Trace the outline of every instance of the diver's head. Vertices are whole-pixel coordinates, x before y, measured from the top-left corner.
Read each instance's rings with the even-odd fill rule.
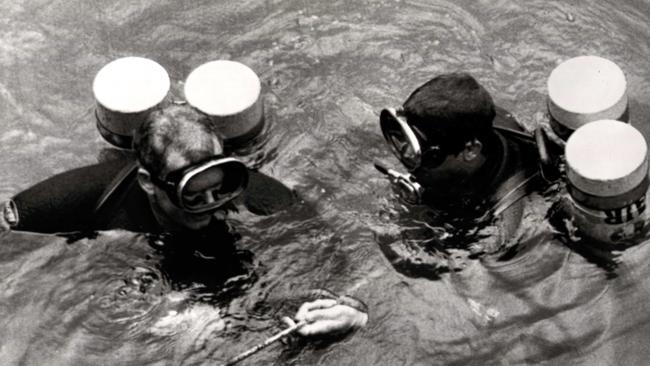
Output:
[[[471,75],[463,73],[451,73],[437,76],[416,89],[407,99],[401,110],[396,111],[388,109],[382,111],[381,120],[383,133],[400,160],[425,187],[434,186],[454,186],[467,180],[484,164],[487,158],[486,153],[488,145],[493,143],[494,135],[492,124],[495,114],[495,108],[491,96]]]
[[[243,163],[223,156],[223,144],[220,138],[209,129],[205,116],[187,105],[173,105],[152,113],[135,133],[134,140],[134,147],[139,163],[138,181],[143,190],[147,193],[154,213],[160,224],[169,230],[183,228],[196,230],[207,226],[216,212],[243,191],[247,182],[247,170]]]

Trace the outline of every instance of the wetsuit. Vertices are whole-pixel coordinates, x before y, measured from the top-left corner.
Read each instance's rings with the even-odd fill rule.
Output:
[[[495,134],[499,142],[493,146],[494,151],[492,156],[500,157],[494,160],[495,164],[487,174],[488,179],[480,181],[484,184],[482,193],[486,199],[484,200],[486,213],[494,215],[502,226],[504,239],[509,238],[519,226],[523,212],[524,204],[522,198],[539,187],[543,182],[540,172],[540,167],[538,151],[533,138],[528,136],[521,128],[515,119],[505,110],[497,107],[497,115],[494,120]]]
[[[213,220],[205,229],[169,234],[158,224],[150,207],[149,199],[138,183],[135,163],[129,158],[111,160],[61,173],[43,181],[13,197],[15,222],[11,229],[47,233],[75,233],[71,238],[76,239],[79,233],[82,237],[97,230],[121,229],[148,234],[149,243],[163,254],[159,267],[177,291],[191,286],[193,295],[201,300],[216,303],[228,300],[246,290],[257,278],[256,264],[250,251],[238,249],[235,244],[240,237],[225,221]],[[244,194],[237,199],[253,214],[267,215],[284,210],[298,201],[293,192],[276,179],[254,171],[249,171],[249,182]],[[340,296],[329,293],[331,298],[336,298],[339,303],[367,313],[367,306],[361,301],[349,296]]]
[[[79,238],[93,235],[96,230],[122,229],[147,234],[151,245],[163,253],[161,268],[169,277],[175,288],[182,288],[197,283],[205,284],[206,296],[215,300],[230,291],[239,291],[244,284],[233,283],[233,278],[248,282],[254,281],[255,273],[252,262],[253,255],[249,251],[237,249],[235,244],[241,236],[224,221],[214,220],[205,228],[198,230],[186,230],[169,234],[158,223],[151,209],[148,197],[137,182],[137,167],[132,159],[120,158],[60,173],[33,186],[13,197],[10,212],[4,209],[5,220],[10,222],[12,230],[63,234],[73,241]],[[249,187],[238,200],[253,214],[265,215],[283,210],[295,202],[294,193],[277,180],[257,172],[249,171]],[[230,285],[222,286],[227,279]],[[220,288],[219,292],[212,291],[216,287]],[[235,209],[234,204],[229,203],[231,209]]]
[[[140,187],[136,178],[137,170],[132,160],[125,158],[112,160],[89,166],[78,168],[55,175],[16,195],[12,200],[15,205],[15,218],[11,229],[46,233],[122,229],[136,232],[159,233],[164,231],[157,222],[151,209],[147,195]],[[243,195],[243,203],[254,214],[269,214],[283,209],[294,203],[294,194],[278,181],[261,173],[250,171],[249,180],[249,187]]]

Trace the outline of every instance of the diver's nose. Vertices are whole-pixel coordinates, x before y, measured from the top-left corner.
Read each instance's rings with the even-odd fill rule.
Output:
[[[211,190],[206,190],[204,194],[204,198],[206,203],[211,203],[215,202],[215,200]]]

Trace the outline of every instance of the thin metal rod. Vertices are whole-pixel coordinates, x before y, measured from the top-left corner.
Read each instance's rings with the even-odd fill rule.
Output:
[[[247,350],[232,358],[225,362],[222,366],[231,366],[247,358],[265,348],[284,337],[289,335],[295,332],[301,327],[307,323],[306,321],[302,321],[292,326],[285,329],[270,337],[263,342]]]

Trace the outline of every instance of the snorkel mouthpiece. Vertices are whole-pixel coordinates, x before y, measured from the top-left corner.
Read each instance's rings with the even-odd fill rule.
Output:
[[[374,165],[377,170],[388,177],[391,183],[397,189],[399,196],[408,203],[416,205],[421,203],[424,190],[422,186],[418,183],[413,175],[409,174],[401,173],[392,169],[388,168],[380,162],[376,161],[375,160]]]

